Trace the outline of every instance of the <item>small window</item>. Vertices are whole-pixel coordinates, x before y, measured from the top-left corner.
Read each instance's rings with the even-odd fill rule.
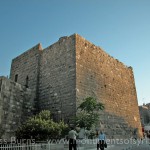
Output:
[[[28,85],[29,81],[29,77],[27,75],[26,80],[26,85],[25,83],[26,88],[30,87]]]
[[[16,74],[15,77],[15,82],[19,81],[18,80],[18,74]]]

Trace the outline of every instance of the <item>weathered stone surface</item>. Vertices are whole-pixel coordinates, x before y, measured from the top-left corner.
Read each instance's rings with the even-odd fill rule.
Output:
[[[38,97],[39,90],[38,92],[39,87],[39,83],[40,67],[40,61],[42,50],[43,50],[41,44],[37,44],[37,45],[28,50],[22,54],[18,56],[12,60],[10,76],[10,79],[16,82],[22,84],[17,86],[19,86],[23,85],[24,86],[33,90],[34,90],[35,96],[36,96],[35,101],[35,105],[38,109],[38,101],[39,95]]]
[[[99,47],[98,47],[76,34],[69,37],[63,37],[59,39],[59,41],[48,47],[42,50],[41,45],[39,44],[21,55],[12,60],[11,73],[10,79],[18,81],[18,90],[24,92],[24,90],[21,85],[26,85],[31,89],[33,89],[36,96],[35,107],[38,111],[45,109],[51,110],[56,118],[61,117],[67,122],[71,116],[75,115],[77,106],[81,103],[83,99],[89,96],[93,96],[99,101],[105,104],[105,112],[100,117],[101,121],[100,126],[105,128],[107,134],[115,136],[128,135],[130,131],[138,127],[140,136],[141,134],[141,126],[138,107],[135,83],[134,82],[134,77],[132,68],[127,66],[110,56]],[[20,108],[19,103],[23,104],[24,100],[21,101],[17,100],[18,103],[13,104],[14,97],[17,97],[16,90],[11,88],[13,95],[10,94],[9,87],[7,84],[7,94],[10,98],[8,103],[12,103],[11,109],[15,112],[14,107]],[[8,101],[6,97],[2,97],[3,101]],[[6,106],[2,105],[4,107],[8,108],[7,104]],[[26,104],[25,108],[30,106]],[[1,89],[4,90],[2,85]],[[14,85],[13,81],[11,85]]]
[[[105,104],[106,109],[105,111],[113,114],[116,116],[122,117],[129,124],[127,125],[133,128],[139,128],[139,134],[142,135],[141,132],[141,126],[138,107],[136,90],[134,81],[134,77],[132,68],[126,66],[122,63],[110,56],[101,49],[101,48],[94,45],[78,35],[76,35],[76,87],[78,90],[76,93],[77,99],[77,103],[80,103],[80,100],[88,96],[92,96],[96,98],[97,100]],[[118,119],[118,123],[120,122]]]
[[[14,132],[21,123],[26,120],[26,118],[32,115],[34,100],[35,97],[34,92],[29,89],[27,89],[24,87],[4,77],[0,77],[0,89],[1,87],[0,96],[0,137],[6,139],[8,139],[12,136],[10,135],[14,135]]]
[[[76,98],[75,93],[76,95],[75,86],[76,82],[75,81],[75,36],[70,36],[72,37],[68,37],[60,38],[59,41],[50,46],[43,50],[43,52],[41,56],[40,79],[39,94],[39,104],[41,109],[45,108],[55,112],[56,114],[60,109],[62,117],[65,118],[69,118],[69,116],[75,115],[76,111],[76,105],[75,100]]]

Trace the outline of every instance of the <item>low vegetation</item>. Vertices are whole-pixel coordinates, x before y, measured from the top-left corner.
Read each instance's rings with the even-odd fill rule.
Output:
[[[26,124],[21,125],[16,132],[16,137],[20,139],[32,139],[30,138],[37,140],[37,141],[41,141],[50,139],[59,138],[63,137],[68,131],[68,125],[66,124],[62,121],[58,122],[58,123],[53,121],[51,118],[51,114],[50,111],[46,110],[44,110],[38,114],[28,119],[25,123]]]

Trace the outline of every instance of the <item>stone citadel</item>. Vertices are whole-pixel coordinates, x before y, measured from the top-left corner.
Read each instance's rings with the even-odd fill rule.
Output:
[[[44,49],[43,49],[40,43],[12,60],[10,75],[10,80],[4,77],[0,77],[0,137],[6,137],[13,135],[18,126],[22,122],[29,116],[42,110],[49,110],[53,113],[53,117],[55,120],[62,119],[66,122],[70,122],[69,118],[76,114],[76,109],[83,99],[90,96],[105,104],[105,111],[100,113],[100,122],[99,127],[104,128],[107,135],[115,138],[124,136],[125,137],[132,136],[132,131],[137,128],[139,135],[142,135],[141,129],[141,125],[138,106],[136,90],[132,67],[128,67],[116,59],[115,59],[102,50],[100,47],[96,46],[79,35],[77,34],[72,34],[74,35],[62,37],[55,43]]]

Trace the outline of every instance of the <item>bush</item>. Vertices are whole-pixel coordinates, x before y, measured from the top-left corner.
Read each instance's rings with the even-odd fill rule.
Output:
[[[46,140],[56,138],[60,138],[64,136],[65,132],[68,128],[68,125],[64,124],[64,122],[62,121],[58,123],[54,122],[51,118],[51,116],[50,111],[46,110],[45,110],[30,118],[22,125],[17,129],[16,133],[16,137],[20,139],[29,139],[31,138],[37,140]]]

